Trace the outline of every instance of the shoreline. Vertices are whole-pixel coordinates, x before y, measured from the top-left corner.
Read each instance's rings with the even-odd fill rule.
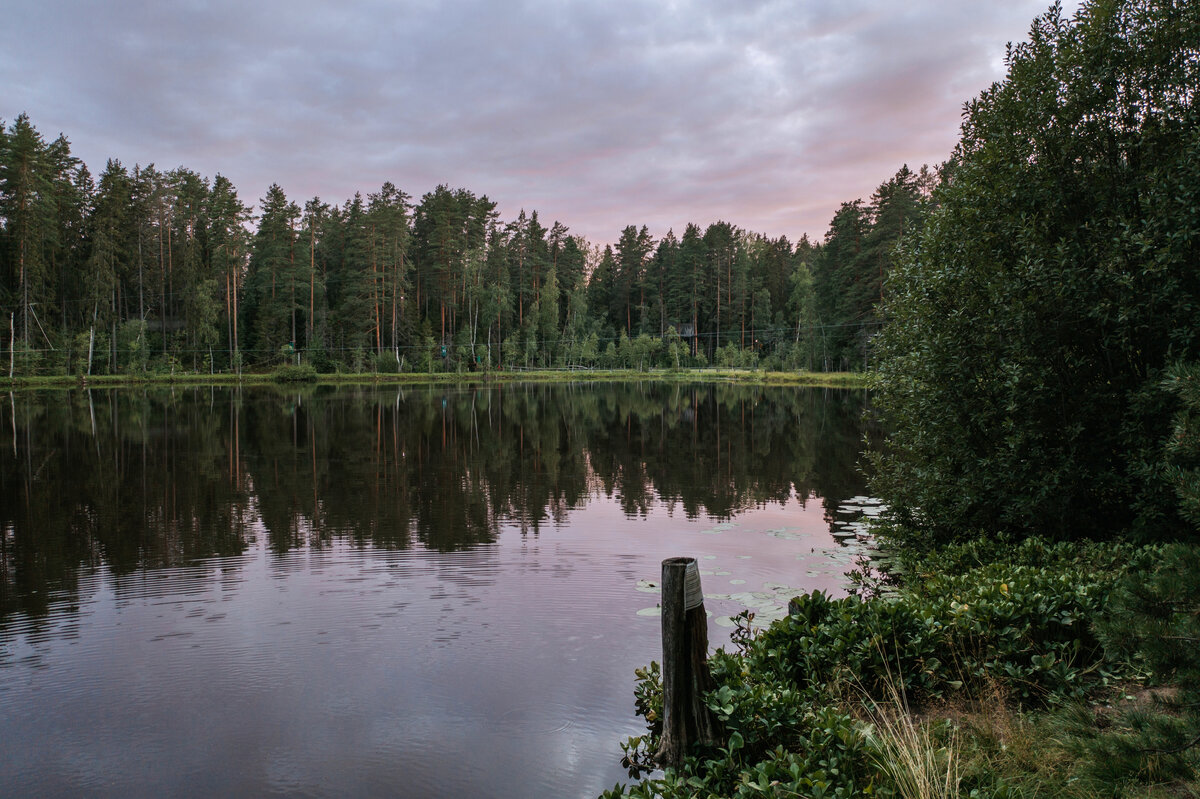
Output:
[[[510,371],[412,373],[318,373],[314,379],[292,380],[281,378],[272,372],[203,374],[193,373],[128,375],[0,377],[0,390],[21,390],[59,388],[109,388],[163,385],[282,385],[297,383],[314,385],[375,384],[426,384],[485,385],[495,383],[550,382],[621,382],[643,380],[662,382],[731,382],[752,384],[826,388],[868,388],[868,379],[866,373],[846,372],[768,372],[760,370],[706,368],[702,369],[611,370],[591,369],[553,369]]]

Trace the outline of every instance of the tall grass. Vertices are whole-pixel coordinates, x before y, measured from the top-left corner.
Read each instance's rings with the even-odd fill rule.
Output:
[[[866,734],[869,756],[874,766],[894,785],[898,795],[904,799],[946,799],[959,796],[959,789],[962,779],[957,730],[947,724],[945,741],[940,741],[933,731],[933,725],[915,722],[906,710],[876,707],[872,711],[872,729]]]
[[[915,716],[909,707],[902,683],[889,674],[884,683],[885,699],[880,702],[864,695],[863,705],[869,725],[864,734],[869,760],[894,788],[900,799],[948,799],[959,796],[963,775],[962,739],[958,728],[950,721],[922,721]]]

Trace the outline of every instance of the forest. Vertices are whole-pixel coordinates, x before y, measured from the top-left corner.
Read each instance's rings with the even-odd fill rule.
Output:
[[[24,113],[0,129],[0,359],[10,376],[227,372],[304,362],[320,372],[452,371],[572,366],[633,368],[717,365],[836,371],[863,369],[880,322],[877,308],[897,241],[921,226],[943,169],[902,167],[869,197],[841,204],[822,241],[775,239],[720,221],[654,237],[645,225],[627,225],[611,245],[593,245],[557,221],[547,227],[535,210],[504,222],[493,199],[443,184],[416,200],[391,182],[337,204],[315,197],[299,203],[273,184],[257,204],[247,203],[225,176],[108,161],[98,178],[72,152],[65,134],[48,141]]]

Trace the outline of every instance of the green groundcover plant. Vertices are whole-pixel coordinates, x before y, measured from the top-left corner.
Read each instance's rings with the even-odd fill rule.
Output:
[[[1110,596],[1135,590],[1153,565],[1181,555],[1165,546],[1055,543],[1032,538],[1016,544],[976,542],[904,559],[905,581],[885,588],[867,574],[854,595],[836,599],[818,591],[795,597],[789,615],[755,636],[743,631],[737,651],[718,650],[709,661],[717,686],[705,700],[727,730],[722,746],[695,750],[680,767],[653,774],[651,758],[661,736],[662,690],[658,663],[638,671],[637,704],[648,730],[622,745],[632,776],[651,775],[629,786],[616,786],[604,797],[780,796],[947,796],[1138,795],[1121,786],[1141,786],[1149,779],[1186,779],[1196,763],[1193,754],[1178,747],[1172,768],[1165,767],[1166,749],[1194,727],[1177,718],[1168,725],[1177,734],[1159,741],[1158,769],[1147,769],[1147,751],[1132,740],[1136,730],[1123,721],[1095,712],[1140,680],[1173,674],[1169,668],[1151,669],[1136,647],[1121,646],[1129,614],[1110,608]],[[1053,741],[1037,742],[1038,732],[1026,732],[1047,762],[1060,763],[1055,772],[1033,776],[1028,765],[993,762],[1010,744],[974,729],[965,709],[983,707],[985,718],[1009,715],[1026,725],[1057,726]],[[1126,754],[1122,765],[1111,761],[1114,751]]]

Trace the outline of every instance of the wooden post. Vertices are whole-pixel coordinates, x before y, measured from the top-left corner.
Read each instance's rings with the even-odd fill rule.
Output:
[[[703,701],[704,694],[716,688],[707,665],[707,619],[704,607],[698,565],[693,557],[676,557],[662,561],[662,594],[663,686],[664,698],[662,738],[654,759],[662,766],[678,766],[695,744],[720,745],[723,737],[722,726]]]

